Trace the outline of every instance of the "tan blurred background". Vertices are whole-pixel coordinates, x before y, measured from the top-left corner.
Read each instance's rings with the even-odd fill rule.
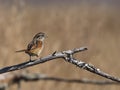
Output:
[[[76,5],[71,5],[73,4],[67,5],[63,4],[59,5],[37,5],[37,6],[29,4],[22,2],[17,2],[17,0],[13,0],[15,1],[10,5],[6,4],[0,4],[0,38],[0,68],[7,66],[16,64],[21,63],[29,59],[28,55],[22,53],[16,54],[15,51],[26,48],[26,46],[31,40],[34,35],[39,32],[44,32],[49,36],[45,41],[45,46],[44,50],[40,56],[43,57],[56,51],[68,50],[69,49],[78,48],[82,46],[88,46],[88,51],[83,52],[76,55],[76,59],[77,58],[86,62],[94,65],[104,71],[110,74],[115,76],[120,77],[120,70],[119,72],[120,64],[120,13],[119,8],[115,7],[111,5],[107,5],[103,3],[99,4],[92,4],[85,2],[80,3]],[[80,79],[85,78],[90,79],[107,80],[103,78],[86,71],[78,68],[75,66],[68,63],[61,59],[62,60],[54,60],[25,69],[33,73],[40,73],[45,74],[49,76],[54,76],[66,78],[71,78]],[[113,85],[103,86],[73,83],[67,83],[47,81],[39,81],[37,82],[27,82],[29,83],[22,82],[22,90],[84,90],[119,90],[120,86]],[[16,90],[18,86],[14,85],[8,90]]]

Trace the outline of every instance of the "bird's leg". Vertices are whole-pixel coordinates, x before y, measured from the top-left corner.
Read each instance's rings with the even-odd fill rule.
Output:
[[[31,58],[31,54],[30,57],[30,61],[29,59],[30,63],[32,61]]]

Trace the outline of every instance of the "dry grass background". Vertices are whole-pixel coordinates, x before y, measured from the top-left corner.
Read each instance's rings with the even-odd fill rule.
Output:
[[[19,9],[14,5],[8,8],[3,6],[0,7],[0,66],[1,68],[5,66],[16,64],[26,61],[29,57],[23,53],[17,54],[14,51],[21,49],[26,48],[27,43],[32,39],[33,35],[39,32],[45,32],[48,36],[45,42],[45,47],[43,52],[42,57],[51,53],[55,51],[55,50],[59,51],[71,49],[83,46],[87,46],[89,50],[88,51],[77,54],[76,57],[87,62],[92,64],[98,67],[102,70],[110,74],[120,77],[120,71],[119,73],[120,63],[120,34],[120,11],[110,6],[102,5],[95,6],[87,4],[80,4],[82,5],[74,6],[48,6],[34,7],[26,5]],[[61,60],[55,60],[57,61],[52,61],[42,64],[31,67],[27,69],[31,72],[47,74],[49,76],[54,76],[68,78],[77,78],[75,79],[85,78],[103,80],[105,79],[78,68],[72,65]],[[94,90],[119,90],[120,86],[113,85],[109,86],[104,86],[90,85],[71,83],[63,83],[47,81],[40,81],[38,82],[27,82],[29,83],[22,82],[22,89],[31,90],[57,90]],[[18,86],[12,86],[9,90],[16,90]]]

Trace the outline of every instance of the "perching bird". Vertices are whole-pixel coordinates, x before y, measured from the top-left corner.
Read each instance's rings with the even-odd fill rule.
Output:
[[[30,57],[30,62],[31,60],[31,56],[35,56],[38,57],[43,49],[44,45],[44,40],[46,36],[45,33],[41,32],[39,33],[38,33],[34,36],[32,41],[28,44],[27,49],[19,50],[15,52],[23,52],[27,53]]]

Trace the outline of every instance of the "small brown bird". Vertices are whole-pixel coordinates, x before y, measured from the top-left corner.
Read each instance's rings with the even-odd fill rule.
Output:
[[[45,33],[41,32],[39,33],[38,33],[34,36],[32,41],[28,44],[27,49],[25,49],[17,51],[15,52],[23,52],[27,53],[30,57],[30,62],[31,60],[31,56],[36,56],[37,58],[40,54],[44,46],[44,40],[46,36],[45,37]]]

